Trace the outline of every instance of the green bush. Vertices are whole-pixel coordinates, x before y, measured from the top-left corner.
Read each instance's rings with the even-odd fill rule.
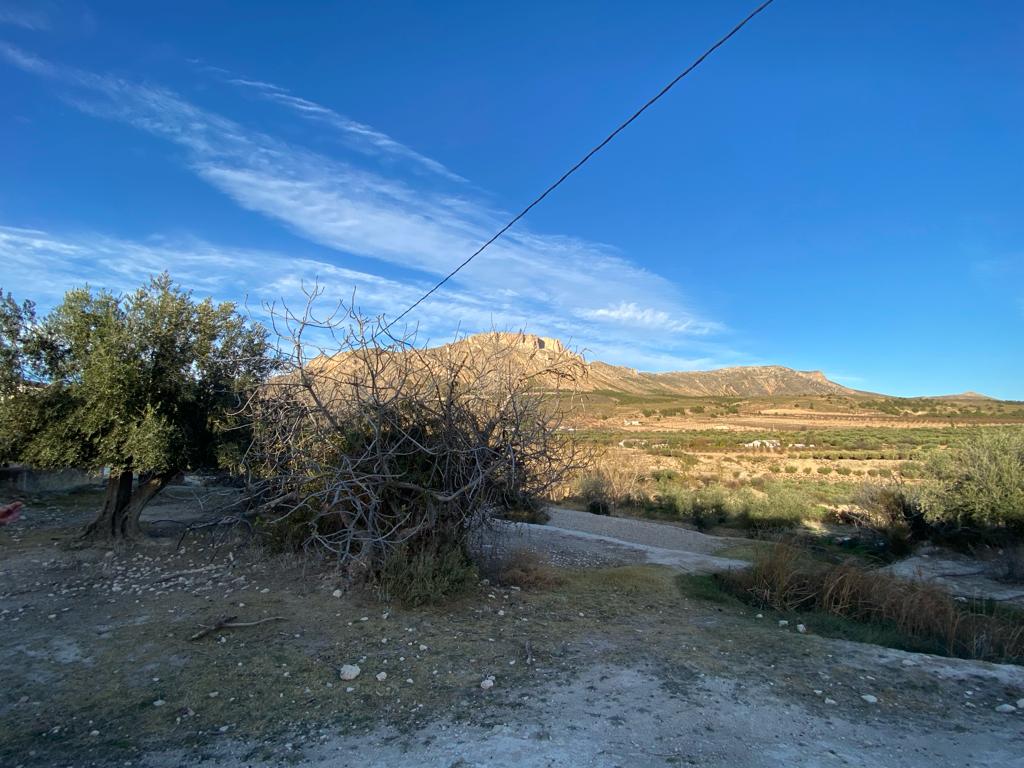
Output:
[[[778,485],[771,488],[764,497],[748,499],[742,512],[741,521],[746,527],[757,530],[792,528],[796,527],[807,521],[821,518],[820,510],[802,494],[794,489]]]
[[[443,547],[424,547],[412,550],[405,546],[398,547],[388,556],[379,572],[375,577],[375,586],[381,600],[394,601],[411,607],[442,602],[465,592],[477,582],[477,571],[464,549],[456,544]]]
[[[1024,431],[1000,429],[976,432],[947,452],[935,454],[928,468],[932,479],[925,484],[922,501],[926,516],[931,521],[965,527],[1005,527],[1019,534],[1024,533]]]

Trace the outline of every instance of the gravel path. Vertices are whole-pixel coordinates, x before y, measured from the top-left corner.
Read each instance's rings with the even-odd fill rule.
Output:
[[[615,518],[551,506],[548,511],[552,517],[547,525],[511,524],[504,528],[501,545],[511,549],[521,547],[543,552],[557,565],[576,567],[588,567],[642,563],[654,563],[669,566],[688,573],[704,573],[748,566],[744,561],[715,556],[713,553],[737,540],[711,536],[676,526],[630,518]]]
[[[678,526],[632,518],[611,517],[558,507],[548,507],[551,518],[547,527],[608,537],[619,541],[671,550],[708,554],[713,554],[724,547],[744,540],[712,536]]]

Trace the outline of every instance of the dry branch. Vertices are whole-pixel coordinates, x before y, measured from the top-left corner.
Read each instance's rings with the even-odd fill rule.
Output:
[[[329,553],[353,573],[358,567],[373,573],[397,547],[417,548],[463,543],[502,510],[545,497],[581,465],[570,431],[561,429],[573,384],[583,371],[582,359],[562,349],[530,349],[510,334],[493,334],[433,349],[419,349],[411,336],[399,338],[389,333],[381,318],[369,319],[341,304],[325,317],[318,317],[313,306],[322,292],[317,286],[307,294],[307,306],[297,314],[285,307],[270,309],[283,374],[270,381],[251,403],[254,440],[244,463],[254,479],[251,508],[278,525],[299,533],[305,548]]]

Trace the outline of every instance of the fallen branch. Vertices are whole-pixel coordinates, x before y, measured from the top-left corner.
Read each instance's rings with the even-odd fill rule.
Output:
[[[228,616],[219,620],[213,625],[198,625],[203,628],[188,639],[192,641],[198,640],[214,632],[224,629],[242,628],[255,626],[272,621],[284,620],[284,617],[280,616],[269,617],[249,622],[235,622],[236,616]]]
[[[150,583],[149,586],[154,586],[178,578],[186,576],[197,575],[222,570],[230,566],[230,562],[219,565],[212,565],[168,574]]]

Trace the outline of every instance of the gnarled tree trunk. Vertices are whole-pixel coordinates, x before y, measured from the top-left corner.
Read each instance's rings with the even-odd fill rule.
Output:
[[[140,477],[139,486],[133,490],[133,472],[129,469],[116,473],[112,473],[108,480],[104,505],[95,520],[88,525],[83,533],[83,538],[95,541],[114,541],[135,539],[141,535],[139,520],[144,507],[168,484],[174,473],[150,475],[144,479]]]

